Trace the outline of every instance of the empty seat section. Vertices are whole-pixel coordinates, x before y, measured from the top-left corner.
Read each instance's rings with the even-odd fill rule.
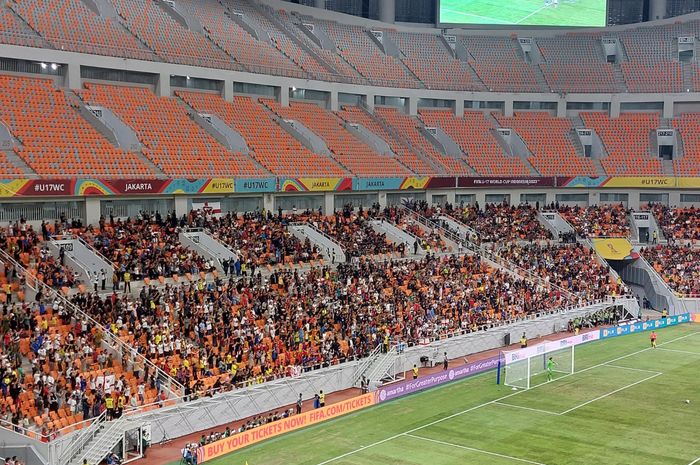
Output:
[[[517,91],[528,92],[539,92],[543,90],[537,82],[535,72],[532,66],[524,62],[517,53],[512,39],[503,37],[490,37],[466,36],[461,38],[463,44],[474,59],[471,63],[478,75],[489,90],[509,92]]]
[[[622,63],[622,71],[627,87],[630,92],[658,92],[671,93],[683,91],[683,75],[680,63],[670,63],[672,62],[650,64],[627,62],[629,63]]]
[[[416,88],[420,84],[409,72],[400,61],[390,55],[385,55],[369,37],[362,27],[318,20],[314,22],[317,27],[323,27],[328,35],[336,44],[341,55],[357,69],[359,73],[366,77],[375,85]]]
[[[18,168],[9,160],[4,152],[0,151],[0,172],[7,177],[12,178],[19,177],[23,175],[22,171]]]
[[[115,6],[125,26],[134,34],[165,60],[170,62],[198,66],[218,68],[232,68],[232,59],[202,35],[186,29],[163,10],[164,6],[152,0],[110,0]]]
[[[597,172],[591,160],[578,155],[572,141],[572,126],[570,120],[563,118],[558,118],[542,112],[517,112],[514,117],[505,117],[501,115],[495,115],[502,127],[514,129],[525,143],[532,154],[528,159],[541,174],[546,176],[569,175],[583,175],[596,176]]]
[[[50,48],[49,44],[45,41],[34,31],[29,27],[12,11],[3,5],[0,5],[0,43],[7,44],[43,48]]]
[[[682,138],[684,150],[682,158],[674,161],[674,170],[677,175],[686,176],[700,176],[700,113],[687,113],[673,119],[673,126],[679,131]]]
[[[403,61],[406,65],[428,88],[454,90],[482,90],[485,88],[479,83],[474,81],[472,77],[472,71],[468,63],[457,60],[448,51],[445,44],[435,34],[425,34],[392,32],[388,34],[404,53]]]
[[[14,150],[34,171],[43,176],[93,176],[97,175],[111,177],[134,176],[141,177],[155,175],[136,155],[115,148],[67,103],[64,90],[54,88],[50,79],[35,79],[12,76],[0,76],[0,118],[5,122],[22,145]]]
[[[115,56],[136,59],[153,60],[156,56],[139,43],[137,39],[111,20],[100,17],[91,10],[81,0],[16,0],[11,6],[34,30],[38,32],[56,48],[85,53]]]
[[[433,110],[420,110],[421,119],[429,126],[439,127],[444,131],[456,142],[467,155],[467,161],[480,175],[495,176],[528,175],[529,171],[524,162],[518,157],[506,155],[492,133],[496,126],[489,120],[483,112],[465,112],[463,117],[457,119],[451,111]]]
[[[397,108],[385,107],[376,107],[375,114],[383,118],[386,123],[391,126],[408,140],[411,145],[418,148],[425,156],[432,158],[437,165],[443,167],[445,173],[452,174],[470,174],[462,153],[452,154],[449,156],[444,155],[437,151],[431,143],[420,133],[419,129],[422,125],[418,118],[412,117],[401,112]]]
[[[580,114],[587,127],[594,129],[601,138],[609,156],[600,161],[608,175],[661,175],[663,172],[660,160],[652,158],[650,148],[650,138],[651,132],[659,127],[659,118],[657,114],[641,113],[623,113],[617,118],[611,119],[606,113],[598,112],[588,112]]]
[[[355,106],[346,106],[337,114],[347,122],[359,124],[387,142],[392,150],[400,161],[406,166],[417,174],[426,175],[436,174],[440,171],[432,166],[429,161],[423,157],[418,155],[410,146],[406,139],[402,140],[395,130],[389,131],[386,127],[381,125],[378,121],[362,109]]]
[[[307,128],[323,139],[336,160],[354,174],[361,177],[378,176],[403,176],[412,174],[392,157],[379,154],[344,128],[338,118],[332,113],[312,103],[292,102],[289,107],[281,107],[278,103],[271,100],[264,100],[265,105],[283,118],[297,120]]]
[[[258,176],[267,174],[255,166],[253,160],[241,153],[229,152],[211,136],[189,118],[184,108],[175,98],[158,97],[148,89],[141,87],[129,87],[106,85],[98,85],[85,83],[86,90],[79,93],[83,99],[90,104],[99,104],[110,109],[135,131],[144,145],[143,152],[147,157],[168,175],[181,177]]]
[[[213,113],[241,134],[252,151],[251,155],[275,175],[307,177],[316,176],[345,176],[349,174],[333,160],[327,156],[315,153],[309,150],[272,120],[268,110],[250,97],[236,96],[233,102],[227,102],[218,95],[198,92],[186,92],[178,91],[177,95],[198,111]]]
[[[243,65],[252,72],[281,75],[298,75],[301,71],[295,64],[284,56],[267,42],[256,39],[234,21],[229,18],[223,5],[215,0],[179,0],[178,3],[201,23],[211,40],[233,57],[237,62]]]

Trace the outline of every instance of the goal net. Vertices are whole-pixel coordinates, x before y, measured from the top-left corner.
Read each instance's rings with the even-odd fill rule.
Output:
[[[537,346],[509,352],[503,352],[501,364],[504,368],[503,383],[507,386],[523,389],[528,389],[548,381],[549,377],[548,366],[551,358],[552,372],[552,379],[565,374],[574,374],[574,345],[555,349],[551,349],[552,343],[545,343]]]

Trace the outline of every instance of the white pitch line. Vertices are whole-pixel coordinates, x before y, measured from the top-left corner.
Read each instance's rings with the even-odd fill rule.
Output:
[[[461,449],[480,453],[507,459],[515,461],[522,462],[534,465],[546,465],[542,463],[520,458],[497,453],[475,448],[452,443],[410,434],[405,434],[405,436],[421,440],[443,445]]]
[[[624,366],[608,364],[604,366],[608,366],[614,368],[629,370],[633,371],[651,373],[658,374],[662,374],[664,373],[652,370],[642,369]]]
[[[564,415],[578,409],[597,401],[601,400],[614,394],[632,387],[644,382],[652,379],[661,375],[663,373],[658,373],[638,381],[622,387],[608,393],[600,396],[593,399],[580,404],[561,413],[561,415]]]
[[[694,465],[700,462],[700,457],[697,458],[688,464],[689,465]]]
[[[658,350],[672,352],[685,354],[694,355],[700,355],[700,353],[698,352],[689,351],[673,349],[663,348],[657,348]]]
[[[553,415],[557,415],[558,416],[562,414],[545,410],[544,410],[517,405],[508,403],[500,402],[497,401],[492,404],[503,406],[515,408],[532,411],[547,414]]]
[[[317,465],[325,465],[375,446],[388,442],[401,436],[409,434],[470,412],[480,408],[509,398],[524,392],[528,392],[528,390],[522,390],[501,397],[485,403],[474,406],[462,411],[450,415],[404,432],[386,438],[326,460],[318,463]],[[652,350],[651,346],[632,353],[618,357],[602,363],[584,369],[577,372],[565,375],[556,380],[560,380],[577,373],[581,373],[596,368],[642,353]],[[658,345],[664,345],[699,334],[700,332],[694,332],[668,341]],[[543,383],[530,389],[535,389],[541,386],[551,385],[548,383]]]
[[[548,6],[543,6],[541,7],[522,18],[514,23],[515,24],[519,24],[530,17],[540,12],[546,8]]]

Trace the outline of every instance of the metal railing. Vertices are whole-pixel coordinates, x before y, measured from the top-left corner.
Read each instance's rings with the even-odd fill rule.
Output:
[[[81,429],[79,433],[73,438],[71,438],[71,443],[68,448],[62,451],[57,464],[68,464],[88,442],[92,440],[99,431],[106,420],[106,410],[92,420],[92,423],[86,428]]]
[[[357,384],[365,373],[379,356],[381,353],[382,345],[378,344],[372,352],[371,352],[365,357],[361,361],[358,365],[355,372],[353,376],[353,385]]]

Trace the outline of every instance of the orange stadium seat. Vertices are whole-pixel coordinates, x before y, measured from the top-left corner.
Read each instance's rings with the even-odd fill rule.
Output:
[[[213,94],[177,91],[177,95],[198,111],[205,111],[213,113],[241,133],[252,151],[252,156],[275,175],[307,177],[318,176],[346,176],[350,174],[329,157],[312,152],[285,131],[271,119],[272,114],[261,104],[249,97],[236,96],[233,102],[228,102],[219,96]]]
[[[7,123],[13,133],[21,142],[21,146],[15,148],[16,153],[34,170],[42,176],[91,176],[95,175],[117,177],[126,175],[139,177],[154,176],[153,171],[135,155],[115,148],[69,105],[64,90],[54,88],[52,81],[47,79],[35,79],[10,76],[0,76],[0,86],[3,90],[0,94],[0,118]]]
[[[682,158],[674,161],[674,169],[676,174],[680,176],[700,176],[700,113],[689,113],[673,119],[673,126],[679,131],[683,141],[684,151]]]
[[[91,84],[85,83],[85,89],[79,93],[84,101],[105,106],[115,112],[123,121],[135,130],[144,146],[143,152],[147,157],[168,175],[190,178],[194,176],[202,177],[221,176],[260,176],[268,174],[256,166],[252,159],[241,153],[229,152],[217,141],[189,118],[184,107],[175,98],[165,97],[158,97],[146,88]]]
[[[477,74],[489,90],[508,92],[539,92],[547,90],[538,84],[534,67],[524,61],[516,50],[517,45],[512,38],[473,36],[461,37],[461,41],[473,58],[471,62]]]

